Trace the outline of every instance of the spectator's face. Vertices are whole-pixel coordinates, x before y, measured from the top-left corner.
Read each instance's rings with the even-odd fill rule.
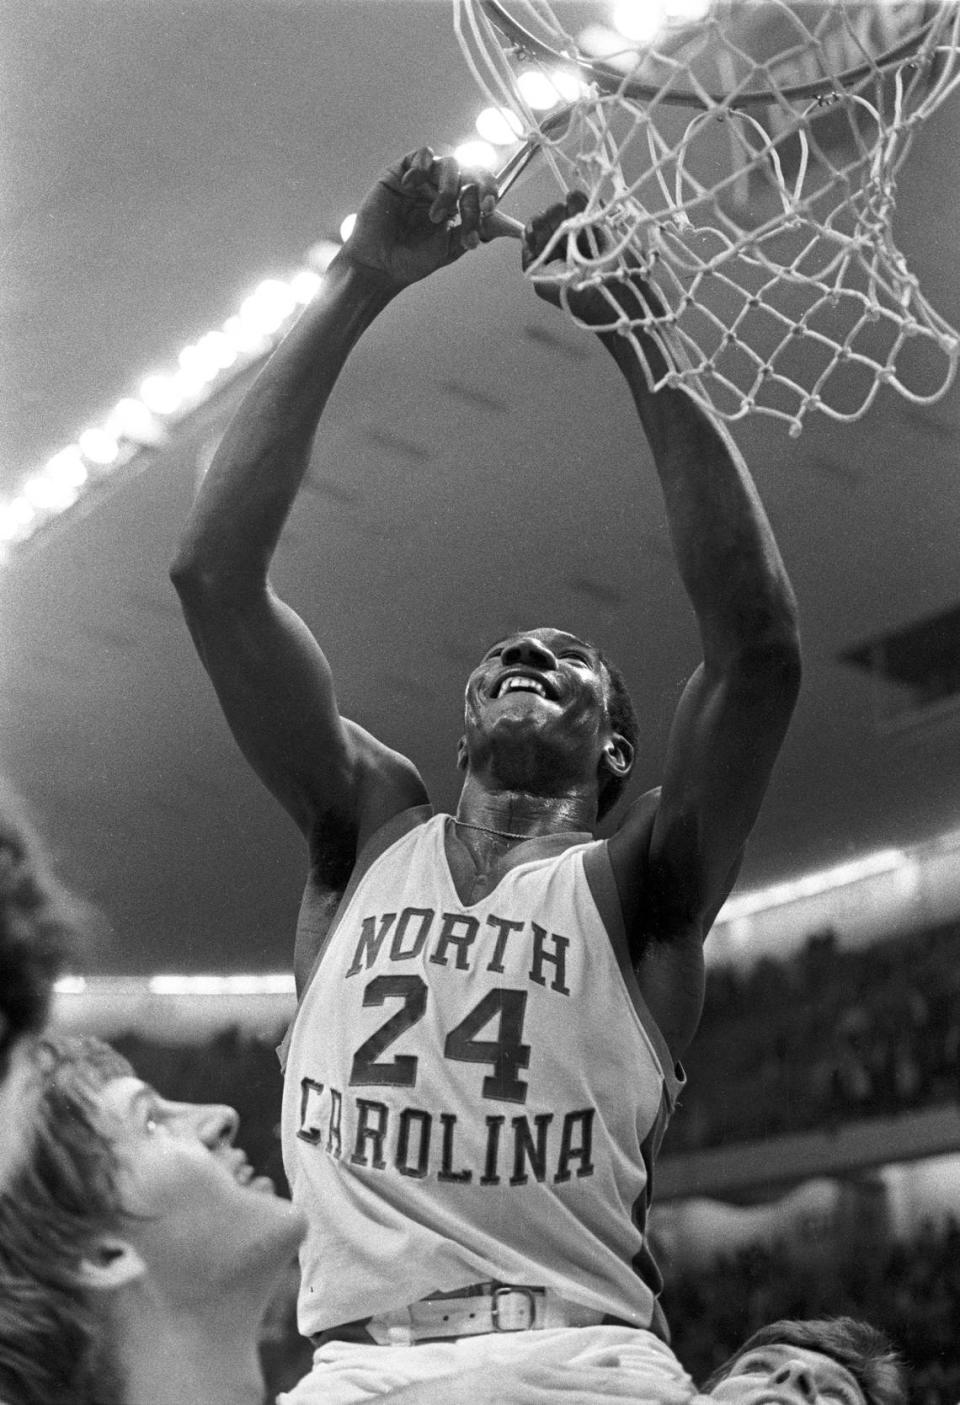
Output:
[[[33,1118],[33,1112],[40,1095],[40,1081],[34,1061],[35,1037],[23,1036],[13,1042],[0,1067],[0,1187],[4,1184],[25,1158],[29,1131]]]
[[[710,1398],[732,1405],[867,1405],[863,1391],[849,1371],[829,1356],[807,1348],[783,1344],[768,1344],[751,1349],[733,1363],[726,1377],[713,1388]]]
[[[293,1254],[304,1232],[303,1218],[288,1201],[279,1198],[266,1177],[255,1178],[243,1152],[232,1145],[237,1123],[236,1113],[223,1106],[172,1103],[133,1076],[108,1081],[98,1097],[102,1124],[113,1145],[119,1164],[118,1188],[123,1208],[134,1217],[117,1226],[118,1237],[129,1249],[131,1263],[142,1267],[171,1303],[209,1296],[220,1285],[273,1272]]]

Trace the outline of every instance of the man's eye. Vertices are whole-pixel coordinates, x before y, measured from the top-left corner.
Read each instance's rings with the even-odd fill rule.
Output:
[[[167,1123],[162,1111],[159,1107],[147,1109],[144,1123],[145,1129],[148,1134],[153,1135],[167,1130]]]

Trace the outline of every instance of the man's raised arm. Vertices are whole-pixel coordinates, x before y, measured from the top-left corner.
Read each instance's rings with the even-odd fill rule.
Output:
[[[414,766],[339,714],[328,662],[307,627],[272,591],[267,573],[279,536],[306,474],[320,415],[350,352],[371,322],[403,288],[462,256],[470,248],[500,232],[492,180],[465,178],[452,158],[437,158],[425,147],[392,166],[362,203],[353,235],[326,271],[319,293],[262,371],[229,427],[201,487],[171,571],[197,650],[212,680],[234,736],[253,767],[310,838],[321,822],[355,845],[393,813],[426,798]]]
[[[651,827],[648,806],[638,806],[609,843],[626,918],[639,952],[649,939],[705,935],[734,880],[796,702],[800,679],[800,647],[795,599],[769,523],[744,460],[723,424],[678,387],[651,391],[630,339],[613,331],[599,335],[627,381],[653,455],[662,490],[676,562],[699,627],[704,659],[684,689],[671,729],[658,808]],[[542,250],[560,219],[585,207],[576,193],[527,229],[525,262]],[[674,1047],[682,1046],[699,1017],[697,982],[691,965],[689,997],[676,1020],[661,1010],[662,1024],[674,1026]],[[612,308],[601,291],[590,289],[570,297],[572,310],[587,323],[610,324]],[[659,311],[656,290],[639,281],[607,285],[631,315],[642,311],[640,299]],[[658,379],[667,368],[661,349],[640,331],[644,350]],[[678,369],[687,363],[678,337],[667,346]],[[542,297],[558,303],[557,289],[537,285]],[[666,983],[673,993],[678,982],[670,975]]]

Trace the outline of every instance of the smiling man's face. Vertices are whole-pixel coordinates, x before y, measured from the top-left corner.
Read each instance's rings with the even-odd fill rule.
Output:
[[[710,1392],[711,1398],[729,1405],[868,1405],[863,1391],[851,1372],[831,1357],[813,1349],[779,1343],[773,1343],[751,1348],[733,1362],[726,1376]]]
[[[525,778],[534,790],[545,777],[537,775],[537,766],[549,776],[549,757],[554,752],[560,776],[577,778],[593,776],[609,730],[607,673],[597,649],[569,632],[549,627],[517,631],[491,647],[468,679],[465,697],[465,718],[467,746],[462,759],[484,763],[489,755],[498,751],[509,762],[505,783],[523,788],[525,780],[522,762],[527,757],[534,773]]]

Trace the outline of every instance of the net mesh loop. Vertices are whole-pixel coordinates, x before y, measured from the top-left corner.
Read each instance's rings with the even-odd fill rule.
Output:
[[[504,191],[538,152],[562,191],[583,190],[587,207],[566,220],[527,274],[560,283],[562,304],[573,318],[578,290],[599,287],[611,309],[605,329],[629,337],[652,388],[675,384],[731,422],[753,413],[778,417],[795,436],[812,410],[845,422],[863,416],[884,384],[919,405],[943,396],[957,370],[959,336],[926,300],[895,241],[896,178],[918,130],[960,81],[960,7],[957,3],[921,4],[911,0],[746,0],[715,0],[697,20],[665,22],[660,35],[641,46],[565,30],[548,0],[454,0],[457,35],[473,76],[493,106],[510,109],[522,133],[499,178]],[[638,275],[656,291],[653,308],[634,296],[625,313],[622,286]],[[591,227],[604,231],[602,243],[588,237]]]

